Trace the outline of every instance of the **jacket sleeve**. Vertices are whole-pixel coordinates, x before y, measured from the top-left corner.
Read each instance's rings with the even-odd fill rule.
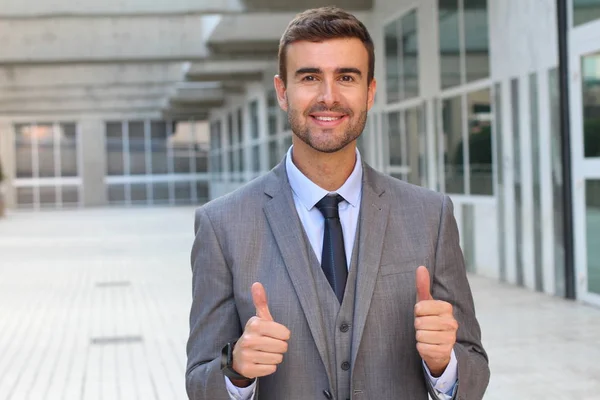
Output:
[[[195,226],[195,238],[191,253],[192,277],[192,303],[190,315],[190,331],[187,348],[186,390],[190,400],[230,400],[224,377],[220,369],[220,356],[222,347],[228,342],[241,337],[242,329],[235,304],[233,288],[233,276],[212,223],[204,208],[200,208],[196,211]]]
[[[458,229],[453,213],[453,204],[448,196],[444,196],[441,213],[435,260],[432,277],[432,295],[434,299],[448,302],[453,305],[454,316],[458,323],[457,340],[454,349],[458,364],[458,383],[454,398],[461,400],[475,400],[482,399],[489,381],[490,373],[487,355],[481,343],[481,331],[476,316],[472,294],[467,278],[463,254],[460,247]],[[433,397],[432,388],[428,385]]]

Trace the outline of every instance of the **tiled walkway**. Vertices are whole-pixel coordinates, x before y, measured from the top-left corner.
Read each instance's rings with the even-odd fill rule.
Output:
[[[189,257],[193,227],[193,210],[189,208],[146,208],[142,209],[104,209],[60,212],[18,213],[0,221],[0,400],[83,400],[186,399],[184,387],[185,347],[189,306],[191,299]],[[478,313],[491,362],[492,376],[486,399],[600,399],[600,310],[574,303],[471,277]]]

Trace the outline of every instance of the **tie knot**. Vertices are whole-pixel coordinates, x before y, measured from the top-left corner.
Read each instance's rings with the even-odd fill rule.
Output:
[[[327,195],[322,198],[316,205],[316,206],[326,219],[335,218],[339,218],[338,204],[345,199],[341,195],[337,194],[333,194],[331,195]]]

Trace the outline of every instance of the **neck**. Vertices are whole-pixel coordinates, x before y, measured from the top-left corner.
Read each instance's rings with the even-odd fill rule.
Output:
[[[314,183],[325,190],[332,192],[338,190],[345,182],[351,174],[354,169],[356,161],[355,142],[351,143],[344,148],[334,153],[325,153],[312,149],[303,142],[294,138],[294,145],[292,149],[292,160],[295,166],[308,178]]]

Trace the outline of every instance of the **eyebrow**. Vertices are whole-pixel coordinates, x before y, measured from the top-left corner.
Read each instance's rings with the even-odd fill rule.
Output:
[[[321,74],[324,72],[320,68],[308,67],[304,67],[306,68],[301,68],[296,71],[295,74],[297,76],[305,74]],[[362,74],[359,69],[351,67],[343,67],[335,70],[335,74],[355,74],[362,78]]]

